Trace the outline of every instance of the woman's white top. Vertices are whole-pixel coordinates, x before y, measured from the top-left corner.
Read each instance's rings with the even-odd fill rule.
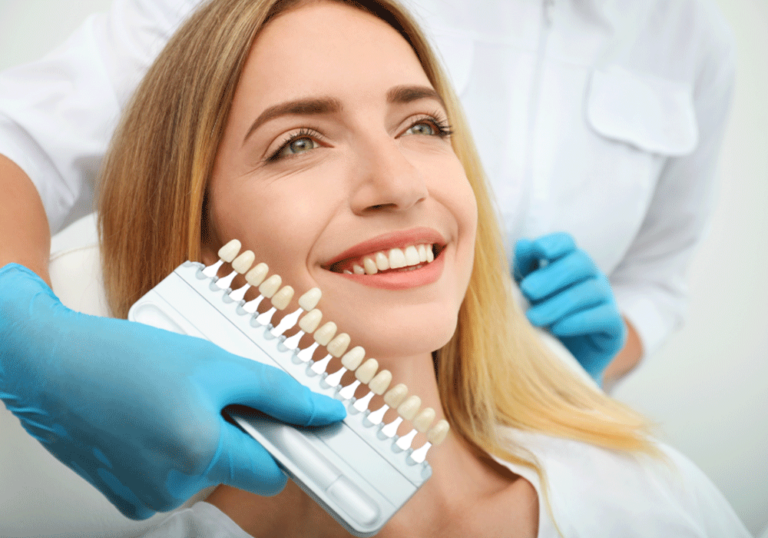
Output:
[[[705,475],[692,462],[670,447],[659,444],[667,462],[646,456],[631,456],[595,447],[584,443],[508,429],[506,433],[511,442],[527,449],[535,455],[549,482],[549,497],[552,513],[547,508],[541,484],[535,471],[497,459],[499,463],[528,480],[536,489],[539,500],[539,523],[538,538],[560,538],[555,522],[565,538],[654,538],[658,537],[691,538],[746,538],[751,536],[723,496]],[[200,501],[188,509],[175,513],[143,538],[246,538],[250,536],[213,505]]]
[[[734,49],[730,33],[709,0],[405,0],[417,13],[442,56],[467,113],[482,160],[497,196],[510,254],[515,240],[556,231],[569,231],[610,278],[621,310],[638,330],[647,353],[652,351],[682,320],[685,302],[685,272],[694,247],[699,242],[713,201],[713,177],[734,80]],[[109,14],[91,16],[67,42],[40,61],[0,74],[0,152],[15,161],[34,181],[42,197],[53,231],[91,211],[94,179],[121,110],[142,75],[177,26],[202,0],[116,0]]]

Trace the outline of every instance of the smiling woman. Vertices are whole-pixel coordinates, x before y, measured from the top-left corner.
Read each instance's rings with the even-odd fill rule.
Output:
[[[720,495],[684,458],[647,438],[644,420],[582,380],[542,348],[508,295],[508,275],[495,216],[473,146],[455,98],[418,28],[394,2],[218,0],[204,5],[172,39],[138,89],[113,140],[102,178],[99,209],[105,283],[113,313],[124,318],[130,305],[187,258],[212,263],[220,246],[236,237],[301,293],[317,286],[323,290],[323,312],[407,386],[454,427],[443,445],[429,453],[434,476],[382,531],[381,536],[551,536],[570,528],[590,536],[625,535],[628,529],[655,536],[715,513],[714,525],[741,530]],[[243,536],[339,536],[344,531],[291,482],[283,493],[269,499],[221,486],[199,510],[171,519],[157,534],[183,533],[183,517],[216,522]],[[678,466],[694,488],[681,491],[659,454]],[[652,521],[634,511],[639,503],[662,516]],[[592,508],[587,518],[571,506],[577,497]],[[707,514],[685,515],[704,506]]]

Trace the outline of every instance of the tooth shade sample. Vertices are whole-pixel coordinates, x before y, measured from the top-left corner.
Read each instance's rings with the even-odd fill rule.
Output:
[[[397,385],[388,391],[384,396],[384,400],[387,405],[392,408],[397,408],[405,399],[408,393],[408,388],[402,383]]]
[[[299,306],[305,311],[309,311],[315,308],[319,302],[322,294],[319,288],[316,287],[311,289],[301,296],[298,301]]]
[[[355,372],[355,377],[363,383],[368,383],[372,380],[378,369],[378,363],[376,359],[370,358],[358,368]]]
[[[394,248],[389,251],[389,263],[391,269],[396,269],[401,268],[406,266],[406,259],[404,254],[402,250],[398,248]]]
[[[376,394],[381,395],[386,391],[390,384],[392,380],[392,375],[390,371],[386,370],[382,370],[369,382],[369,387],[372,392]]]
[[[254,287],[258,287],[264,280],[269,270],[267,265],[264,263],[260,263],[249,271],[247,273],[245,277],[248,284]]]
[[[241,248],[241,244],[239,240],[233,239],[226,244],[218,250],[218,255],[220,259],[230,264],[237,256]]]
[[[250,269],[252,265],[255,260],[255,255],[252,251],[248,250],[239,255],[232,263],[232,268],[240,274],[244,274]]]
[[[271,298],[275,294],[282,283],[282,278],[278,275],[272,275],[259,286],[259,291],[264,297]]]
[[[356,264],[354,265],[353,266],[353,273],[356,274],[360,275],[365,274],[365,270],[360,266]]]
[[[352,371],[356,370],[360,365],[365,355],[365,350],[361,346],[357,346],[350,350],[344,355],[341,360],[342,364],[347,370]]]
[[[375,256],[375,262],[378,269],[380,271],[388,270],[390,267],[389,261],[386,255],[382,252],[378,252]]]
[[[335,335],[337,330],[337,325],[333,322],[329,321],[322,326],[314,333],[314,337],[315,341],[321,345],[326,346]]]
[[[337,358],[344,354],[348,347],[351,341],[349,335],[345,333],[342,333],[333,338],[327,346],[327,352]]]
[[[418,246],[419,261],[422,262],[426,262],[427,260],[426,246],[422,244]]]
[[[426,251],[427,253],[427,262],[431,262],[430,263],[434,260],[434,255],[433,250],[431,246],[429,246]]]
[[[378,268],[373,258],[369,257],[365,257],[363,260],[364,269],[366,274],[371,275],[378,273]]]
[[[408,266],[417,265],[421,262],[420,261],[418,251],[415,246],[410,246],[406,248],[404,253],[405,257],[405,261]]]
[[[422,433],[424,433],[428,430],[435,418],[436,414],[433,408],[424,408],[413,420],[413,424],[416,430]]]
[[[449,423],[445,420],[440,420],[433,428],[428,431],[426,436],[428,442],[432,445],[438,445],[444,441],[447,435],[450,428]]]
[[[300,319],[299,324],[300,329],[306,333],[312,333],[318,328],[319,324],[322,319],[322,314],[320,310],[314,309],[308,313]]]
[[[410,395],[404,402],[400,404],[397,408],[398,413],[404,418],[408,420],[413,420],[418,412],[421,405],[421,401],[419,397],[414,395]]]
[[[287,307],[294,295],[294,289],[290,286],[283,286],[271,299],[271,303],[275,308],[279,310],[283,310]]]

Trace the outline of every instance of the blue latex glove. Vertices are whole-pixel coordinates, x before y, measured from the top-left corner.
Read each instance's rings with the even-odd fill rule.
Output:
[[[515,244],[514,275],[522,292],[531,305],[526,315],[534,326],[548,328],[576,358],[590,375],[601,385],[603,372],[613,358],[623,347],[626,339],[627,329],[618,308],[608,279],[597,267],[587,253],[577,247],[571,235],[562,232],[543,236],[535,240],[521,239]]]
[[[287,480],[269,454],[257,442],[222,417],[222,408],[233,403],[256,408],[284,422],[306,426],[324,425],[342,419],[346,412],[341,402],[314,393],[278,369],[227,353],[209,342],[131,322],[79,314],[65,307],[39,277],[22,266],[11,264],[0,269],[0,398],[19,419],[26,430],[43,444],[48,451],[95,486],[125,515],[138,520],[178,506],[204,487],[223,483],[264,495],[277,494]]]

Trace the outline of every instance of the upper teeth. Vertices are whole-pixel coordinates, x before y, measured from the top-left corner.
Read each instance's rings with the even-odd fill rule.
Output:
[[[357,263],[353,264],[352,271],[356,274],[365,274],[372,275],[382,271],[420,265],[420,264],[432,262],[434,259],[433,249],[431,244],[421,244],[417,245],[411,245],[404,248],[394,248],[387,251],[381,251],[365,256]]]

